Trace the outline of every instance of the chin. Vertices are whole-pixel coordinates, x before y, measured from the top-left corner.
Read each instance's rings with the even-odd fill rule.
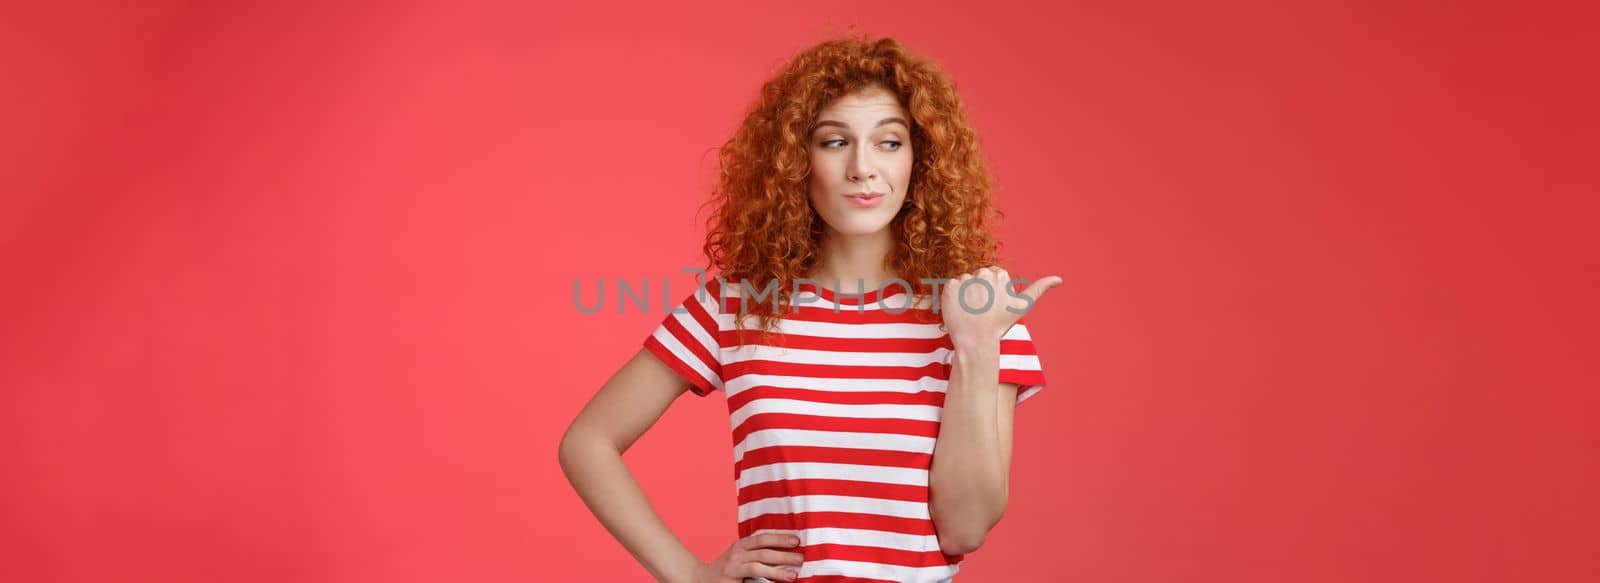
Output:
[[[854,236],[875,234],[888,228],[888,224],[874,226],[847,226],[847,228],[836,228],[835,230],[842,235]]]
[[[840,234],[849,236],[874,234],[888,229],[895,214],[889,213],[882,216],[848,216],[836,221],[829,222],[829,226]]]

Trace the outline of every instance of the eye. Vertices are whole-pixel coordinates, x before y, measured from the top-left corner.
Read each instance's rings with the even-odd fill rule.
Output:
[[[840,139],[828,139],[830,140],[825,140],[820,144],[826,148],[831,148],[836,146],[830,146],[830,144],[838,143],[840,145],[837,147],[842,147],[846,140]]]
[[[887,149],[892,151],[897,150],[902,146],[902,142],[895,140],[887,140],[881,143],[886,145]]]

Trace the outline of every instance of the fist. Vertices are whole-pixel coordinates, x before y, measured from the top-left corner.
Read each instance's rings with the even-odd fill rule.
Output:
[[[998,341],[1022,316],[1033,308],[1046,291],[1062,283],[1062,278],[1054,275],[1036,281],[1020,292],[1015,290],[1011,276],[1005,269],[993,265],[962,275],[947,282],[939,295],[939,312],[942,316],[946,330],[957,345],[973,345]]]

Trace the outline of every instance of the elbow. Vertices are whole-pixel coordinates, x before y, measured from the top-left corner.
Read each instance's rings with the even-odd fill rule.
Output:
[[[573,427],[569,427],[562,437],[558,445],[558,461],[564,473],[570,474],[575,464],[592,454],[593,448],[594,439],[579,431],[575,431]]]
[[[1004,512],[1003,504],[984,516],[968,516],[958,519],[935,520],[935,526],[941,552],[947,555],[962,555],[977,551],[984,543],[990,530],[997,524]]]
[[[946,555],[962,555],[974,552],[981,547],[986,537],[984,534],[965,534],[951,533],[949,534],[940,534],[939,539],[940,551]]]
[[[959,523],[948,521],[941,523],[936,522],[935,528],[940,549],[945,555],[963,555],[976,551],[982,546],[993,523],[984,525],[970,519]]]
[[[619,444],[618,439],[610,436],[603,428],[597,428],[575,422],[562,435],[557,448],[558,461],[564,472],[571,472],[574,467],[600,456],[622,455],[628,446]]]
[[[573,460],[576,459],[575,442],[570,431],[564,434],[558,445],[558,449],[557,453],[558,461],[564,473],[570,473]]]

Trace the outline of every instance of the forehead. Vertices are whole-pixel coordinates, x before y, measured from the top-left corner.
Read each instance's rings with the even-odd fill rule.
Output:
[[[818,113],[817,120],[828,120],[843,121],[855,125],[859,124],[872,125],[883,117],[904,116],[904,111],[894,93],[880,87],[870,87],[849,93],[825,105]]]

